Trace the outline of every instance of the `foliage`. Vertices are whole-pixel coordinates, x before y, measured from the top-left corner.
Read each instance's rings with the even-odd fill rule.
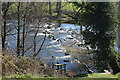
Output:
[[[82,3],[84,4],[74,3],[74,4],[79,7],[83,7],[80,10],[79,14],[76,14],[80,16],[81,17],[77,18],[78,22],[83,25],[86,25],[86,29],[83,34],[85,42],[86,45],[90,45],[91,48],[94,49],[95,54],[96,52],[95,60],[96,60],[95,62],[97,67],[100,72],[104,70],[104,69],[108,69],[108,67],[110,63],[110,61],[115,59],[115,52],[114,48],[115,36],[115,29],[116,25],[115,18],[116,10],[114,9],[116,9],[113,3],[110,3],[105,2],[101,3]]]
[[[75,80],[73,79],[78,80],[117,80],[118,76],[118,74],[114,75],[110,74],[103,74],[99,73],[96,73],[92,74],[80,74],[73,77],[78,77],[76,78],[72,78],[72,80]],[[71,79],[66,77],[62,78],[48,77],[46,77],[36,76],[30,73],[29,73],[25,75],[15,75],[7,77],[3,77],[4,80],[7,78],[12,79],[12,80],[15,79],[19,80],[18,79],[25,80],[29,79],[27,80],[31,79],[30,80],[32,79],[37,80],[42,80],[40,79],[45,80],[57,80],[55,79],[59,80],[63,79],[61,80],[69,80]]]
[[[61,10],[69,12],[74,12],[75,9],[76,11],[76,6],[75,6],[71,3],[62,3],[62,6],[65,6],[61,8],[63,9]]]
[[[41,75],[42,76],[46,75],[47,76],[51,75],[51,77],[54,73],[54,71],[49,67],[45,67],[44,64],[39,58],[35,60],[33,59],[31,59],[27,57],[19,57],[19,59],[16,55],[12,54],[8,54],[8,52],[3,58],[3,66],[2,64],[3,70],[2,69],[3,76],[14,76],[15,78],[15,76],[19,77],[20,76],[26,77],[30,77],[33,75],[31,74],[37,75]],[[47,72],[48,71],[50,72]]]
[[[86,27],[86,30],[83,35],[84,35],[84,38],[86,45],[90,45],[93,50],[94,48],[94,51],[96,54],[95,58],[98,70],[102,71],[104,69],[108,69],[110,63],[113,59],[113,63],[115,61],[116,57],[116,53],[114,50],[115,35],[114,31],[115,33],[116,22],[114,16],[115,18],[115,11],[117,11],[113,9],[114,7],[115,6],[111,4],[113,3],[96,3],[74,2],[73,4],[71,3],[62,3],[62,9],[60,9],[64,12],[61,15],[66,18],[66,17],[68,18],[72,16],[73,15],[78,24],[87,26]],[[16,65],[19,71],[19,69],[26,75],[15,75],[15,78],[33,78],[33,74],[37,74],[38,72],[41,76],[41,72],[44,71],[48,72],[48,74],[49,76],[53,74],[53,70],[45,69],[45,68],[44,64],[40,61],[41,62],[37,62],[28,58],[26,60],[26,57],[20,57],[20,58],[15,56],[13,57],[14,56],[9,57],[9,53],[8,56],[7,60],[4,60],[3,65],[3,73],[6,74],[10,75],[11,73],[16,74],[18,71],[15,70]],[[22,19],[26,19],[26,21],[32,22],[36,21],[36,19],[42,23],[42,19],[49,16],[49,12],[48,3],[21,3],[20,9],[19,13],[18,13],[17,8],[17,3],[14,3],[9,7],[7,9],[9,8],[7,15],[6,14],[6,20],[9,19],[9,18],[14,19],[16,19],[18,14],[20,17]],[[56,4],[52,3],[53,4],[52,7],[52,17],[53,17],[57,16],[56,9]],[[71,48],[73,49],[68,48],[68,50],[67,55],[71,53],[71,52],[76,53],[74,52],[81,53],[76,49]],[[99,74],[95,74],[89,75],[88,73],[88,77],[98,76],[103,77],[103,75]],[[71,13],[75,12],[75,15]],[[10,17],[8,18],[7,17],[8,15]],[[107,75],[104,77],[108,76],[110,75]],[[63,14],[66,13],[67,11],[67,14]],[[41,50],[41,46],[40,49],[38,50]],[[70,50],[72,50],[72,51],[68,51]],[[36,40],[35,43],[36,45]],[[61,22],[60,20],[59,22]],[[71,22],[73,22],[72,20]],[[21,41],[20,43],[22,43]],[[6,33],[6,30],[5,31]],[[24,51],[24,48],[23,49]],[[119,58],[119,55],[118,56]],[[46,70],[43,70],[44,69]]]

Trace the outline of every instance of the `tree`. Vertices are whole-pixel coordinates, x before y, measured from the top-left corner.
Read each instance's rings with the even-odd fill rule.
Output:
[[[30,8],[31,6],[30,6],[30,3],[27,3],[27,4],[26,3],[23,3],[23,6],[22,6],[24,8],[23,12],[24,14],[22,15],[23,17],[22,17],[23,19],[22,20],[23,20],[23,29],[22,29],[22,56],[24,56],[25,55],[25,38],[27,35],[26,35],[26,28],[28,27],[26,25],[27,25],[27,20],[28,20],[29,12],[30,12]],[[24,7],[25,7],[25,8]]]
[[[51,22],[52,16],[52,7],[51,2],[48,2],[49,6],[49,22]]]
[[[17,12],[18,18],[17,16],[18,20],[17,31],[17,55],[20,56],[20,26],[21,28],[20,21],[20,2],[19,1],[17,7],[18,11],[18,14]]]
[[[60,1],[56,3],[57,16],[58,22],[58,27],[62,26],[61,25],[61,19],[60,21],[61,15],[61,0],[57,0]]]
[[[3,13],[2,17],[3,21],[2,19],[3,23],[3,25],[1,29],[2,31],[1,30],[2,43],[2,50],[5,51],[6,49],[6,27],[7,13],[8,12],[10,5],[13,3],[7,2],[8,3],[3,2],[2,5],[2,15]]]
[[[45,10],[43,7],[45,7],[43,5],[45,4],[43,3],[39,3],[39,6],[37,3],[33,3],[34,8],[32,9],[34,9],[34,13],[38,14],[33,16],[37,18],[37,21],[35,18],[36,23],[35,27],[36,26],[35,30],[36,29],[34,32],[33,41],[33,51],[34,51],[33,55],[34,59],[40,52],[41,51],[46,39],[46,31],[44,36],[43,39],[44,40],[38,39],[38,36],[37,36],[39,32],[39,30],[43,27],[39,27],[41,26],[41,22],[43,22],[42,19],[44,18]],[[52,15],[51,14],[51,8],[50,8],[50,17],[49,15],[50,19]],[[50,5],[49,7],[52,7],[51,6],[51,3],[49,3]],[[40,43],[41,40],[42,43]],[[39,14],[40,13],[42,14]],[[38,46],[38,44],[39,44],[39,45]]]
[[[104,2],[102,3],[85,3],[80,12],[81,12],[80,15],[80,19],[81,17],[80,22],[81,20],[83,25],[84,24],[88,26],[86,30],[86,31],[83,32],[83,34],[85,42],[86,45],[90,45],[90,47],[94,50],[95,56],[95,61],[98,71],[101,72],[105,69],[109,69],[109,65],[113,70],[113,74],[114,73],[120,72],[120,69],[116,61],[116,57],[115,53],[116,54],[114,49],[115,33],[114,34],[115,30],[115,25],[116,27],[115,20],[115,8],[113,4],[111,3]],[[76,5],[79,6],[81,7],[81,5]]]
[[[117,45],[118,43],[118,47],[120,50],[120,13],[119,15],[120,9],[120,1],[118,4],[118,40]]]
[[[73,2],[74,5],[77,6],[77,8],[78,10],[75,12],[75,16],[73,17],[80,26],[80,34],[82,34],[83,31],[82,31],[82,27],[83,25],[87,25],[87,24],[85,24],[85,18],[83,18],[83,15],[85,10],[84,11],[85,3],[83,2],[78,3],[78,2]],[[82,19],[84,19],[83,21]],[[78,17],[78,16],[80,16]],[[84,22],[83,22],[84,21]]]

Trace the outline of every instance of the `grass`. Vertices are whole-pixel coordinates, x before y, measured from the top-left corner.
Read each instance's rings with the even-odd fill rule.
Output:
[[[116,74],[117,75],[109,74],[104,74],[98,73],[95,73],[91,74],[81,74],[74,76],[76,77],[89,78],[118,78],[118,74],[120,74],[120,73]]]
[[[33,75],[29,73],[30,74],[27,74],[23,76],[22,75],[20,76],[9,77],[5,77],[1,80],[120,80],[118,78],[118,74],[114,75],[110,74],[102,74],[98,73],[90,74],[80,74],[76,76],[78,78],[68,78],[66,77],[62,78],[48,77],[42,77]]]
[[[81,78],[118,78],[118,76],[120,73],[114,75],[112,74],[104,74],[98,73],[95,73],[91,74],[79,74],[75,76],[72,77]],[[39,75],[34,75],[30,73],[23,75],[16,75],[18,74],[9,76],[3,76],[3,78],[58,78],[56,77],[51,77],[39,76],[41,75],[37,76]],[[68,77],[63,77],[66,78]]]
[[[3,78],[40,78],[45,77],[43,75],[41,76],[42,75],[37,76],[39,75],[34,75],[30,73],[28,73],[24,75],[13,74],[15,75],[7,76],[3,76]]]
[[[106,74],[94,73],[95,74],[90,74],[89,73],[88,78],[118,78],[118,74],[114,75],[110,74]]]

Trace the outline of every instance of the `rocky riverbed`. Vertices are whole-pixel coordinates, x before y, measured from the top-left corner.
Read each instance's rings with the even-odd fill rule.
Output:
[[[36,40],[35,38],[36,44],[36,51],[38,51],[40,47],[41,47],[41,49],[38,55],[38,57],[42,60],[47,64],[52,66],[52,64],[56,64],[57,63],[62,64],[66,64],[67,71],[72,71],[76,73],[84,73],[88,72],[82,67],[82,65],[81,61],[86,63],[88,65],[94,65],[89,63],[91,62],[88,62],[92,56],[91,54],[90,56],[86,53],[88,53],[88,48],[89,46],[86,47],[84,44],[83,36],[80,33],[80,27],[79,25],[71,24],[67,24],[65,23],[61,24],[61,27],[57,27],[57,23],[48,24],[44,23],[37,27],[34,27],[37,25],[30,24],[31,28],[28,29],[28,31],[30,31],[27,35],[25,41],[25,48],[28,49],[30,46],[30,49],[29,50],[26,50],[26,56],[32,56],[34,52],[34,38],[36,33]],[[8,47],[14,52],[16,52],[16,35],[10,35],[7,37],[8,41]],[[16,28],[9,32],[11,33],[15,33],[16,32]],[[8,26],[15,27],[12,24],[8,23]],[[40,45],[44,42],[43,41],[46,34],[46,37],[43,45],[42,46]],[[38,33],[35,32],[38,30]],[[84,26],[83,29],[84,31]],[[66,60],[68,61],[65,61]]]

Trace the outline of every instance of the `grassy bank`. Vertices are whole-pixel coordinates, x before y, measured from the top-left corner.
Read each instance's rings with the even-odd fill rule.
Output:
[[[112,74],[106,74],[98,73],[95,73],[91,74],[79,74],[69,78],[99,78],[97,79],[104,78],[118,78],[118,77],[120,73],[114,75]],[[42,76],[38,75],[40,76],[36,75],[29,73],[28,73],[24,75],[16,75],[18,74],[9,76],[3,76],[3,78],[49,78],[51,79],[56,78],[60,78],[58,77],[57,77],[53,76],[55,77],[46,76]],[[66,76],[62,77],[62,78],[66,78],[65,79],[70,77],[64,77]]]
[[[17,56],[13,54],[7,54],[9,53],[5,54],[5,56],[1,56],[3,60],[2,65],[2,76],[8,78],[14,78],[12,77],[22,78],[31,77],[31,75],[34,79],[34,77],[38,77],[39,75],[39,77],[50,76],[54,76],[54,71],[51,67],[44,63],[38,58],[35,59],[27,57],[24,57],[20,56],[22,57],[17,57]]]
[[[120,73],[114,75],[112,74],[99,73],[95,73],[91,74],[79,74],[74,77],[76,77],[89,78],[118,78],[118,74],[120,74]]]
[[[44,79],[47,80],[45,79],[50,80],[48,79],[53,80],[57,80],[54,78],[65,78],[62,80],[64,80],[68,79],[69,80],[69,77],[72,78],[100,78],[98,79],[103,78],[118,78],[118,74],[115,75],[111,74],[100,73],[86,74],[80,74],[76,75],[72,76],[74,75],[67,77],[69,76],[64,75],[56,74],[56,72],[48,66],[45,66],[45,65],[41,60],[37,59],[38,60],[26,57],[17,57],[16,55],[12,54],[8,54],[4,56],[3,57],[3,67],[2,65],[3,71],[2,70],[3,75],[3,77],[2,75],[3,80],[7,78],[7,79],[11,79],[12,78],[12,80],[13,80],[13,78],[17,78],[18,80],[18,78],[21,80],[33,79],[33,78],[37,79],[41,79],[42,78],[44,80]],[[19,78],[23,78],[21,79]]]

